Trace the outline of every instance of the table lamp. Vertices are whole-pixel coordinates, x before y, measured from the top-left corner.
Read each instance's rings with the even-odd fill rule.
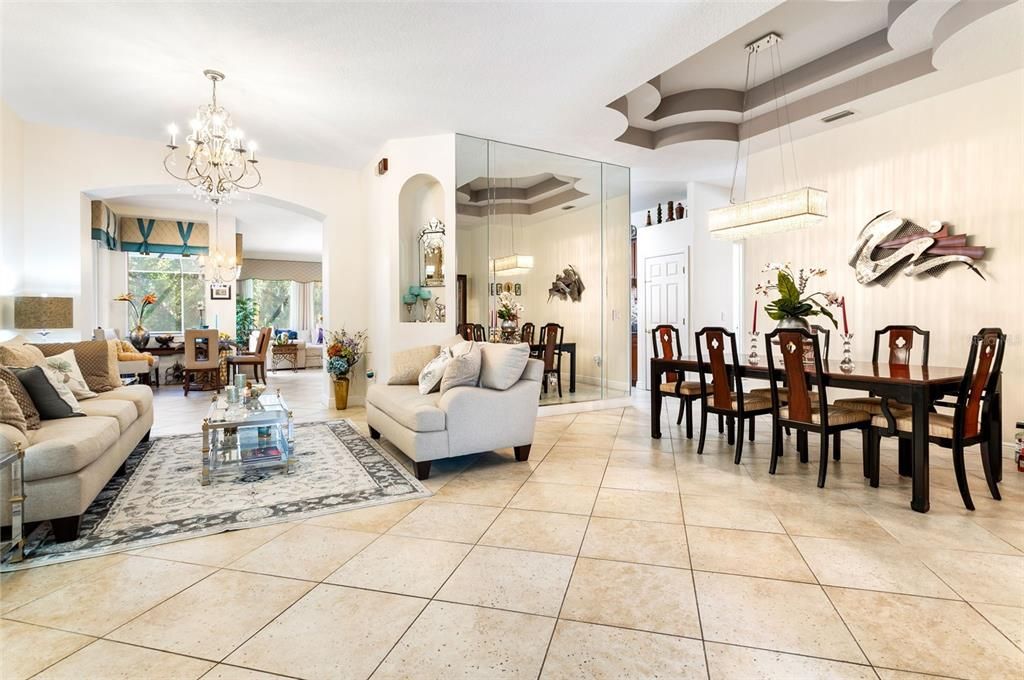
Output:
[[[14,319],[15,328],[22,330],[35,330],[45,339],[52,329],[68,329],[74,327],[73,318],[73,297],[59,297],[41,296],[37,297],[17,296],[15,300]]]

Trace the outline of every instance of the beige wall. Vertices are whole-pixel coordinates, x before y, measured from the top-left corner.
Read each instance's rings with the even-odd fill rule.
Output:
[[[983,326],[1001,326],[1009,337],[1004,366],[1004,441],[1012,441],[1015,421],[1024,419],[1024,346],[1021,341],[1024,288],[1024,112],[1022,105],[1024,71],[1017,71],[795,142],[801,182],[829,190],[829,217],[822,226],[745,241],[746,315],[749,324],[752,287],[764,277],[759,270],[768,261],[791,261],[795,267],[824,266],[830,271],[822,286],[846,295],[856,358],[870,359],[873,329],[892,323],[912,323],[931,331],[931,364],[960,366],[965,362],[971,335]],[[990,247],[984,266],[985,282],[963,267],[953,267],[937,278],[922,276],[911,279],[901,275],[886,286],[857,284],[847,259],[856,235],[871,218],[889,208],[921,225],[937,219],[951,223],[955,234],[970,234],[972,243]],[[777,152],[763,152],[750,158],[750,196],[768,195],[780,190]],[[762,315],[761,328],[772,328],[772,322]]]
[[[13,326],[13,304],[11,295],[19,291],[21,283],[21,263],[23,256],[23,198],[22,175],[23,156],[22,141],[22,122],[0,99],[0,329]]]

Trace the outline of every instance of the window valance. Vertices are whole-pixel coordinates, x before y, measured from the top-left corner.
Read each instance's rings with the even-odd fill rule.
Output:
[[[250,279],[295,281],[302,283],[307,283],[322,280],[322,263],[314,262],[246,258],[242,265],[240,280]]]
[[[91,239],[97,241],[108,250],[118,250],[118,217],[109,206],[98,200],[92,200],[91,205]]]
[[[119,216],[104,202],[95,199],[91,204],[91,238],[109,250],[120,250],[126,252],[187,255],[207,255],[209,242],[209,227],[206,222],[140,217]]]

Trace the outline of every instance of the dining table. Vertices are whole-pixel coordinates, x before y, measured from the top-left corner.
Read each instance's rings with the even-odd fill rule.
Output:
[[[929,511],[929,455],[928,420],[936,402],[949,395],[956,395],[963,381],[965,369],[953,367],[862,362],[841,367],[840,362],[825,360],[823,364],[822,383],[828,387],[868,392],[875,396],[912,406],[912,434],[909,460],[900,459],[900,475],[912,477],[912,509],[923,513]],[[1001,378],[991,399],[988,416],[987,453],[996,481],[1002,479],[1001,430]],[[700,366],[695,355],[676,359],[652,358],[650,366],[650,385],[661,385],[664,373],[699,372]],[[769,370],[764,359],[753,359],[744,355],[738,357],[738,371],[742,379],[769,380]],[[661,439],[661,411],[663,396],[659,389],[651,389],[651,437]],[[812,384],[817,381],[815,365],[807,362],[804,373]],[[775,364],[776,377],[779,381],[785,376],[781,364]],[[728,367],[731,380],[733,367]],[[710,364],[706,364],[706,370],[710,373]]]
[[[569,393],[575,393],[576,389],[576,342],[562,342],[555,345],[556,351],[569,355]],[[530,344],[530,354],[538,357],[542,355],[545,349],[545,344]]]

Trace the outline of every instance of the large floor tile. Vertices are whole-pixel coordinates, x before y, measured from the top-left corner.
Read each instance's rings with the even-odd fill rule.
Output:
[[[387,535],[381,537],[343,565],[325,580],[329,583],[429,598],[433,596],[472,548],[468,544],[415,538],[395,535]]]
[[[618,628],[562,620],[557,624],[541,675],[542,680],[574,680],[578,678],[590,678],[596,680],[617,680],[621,678],[657,678],[702,679],[707,677],[703,646],[699,640]]]
[[[497,518],[480,540],[478,544],[491,546],[576,556],[579,551],[588,523],[588,518],[576,515],[524,510],[506,509]]]
[[[690,570],[581,558],[577,562],[562,610],[561,618],[683,636],[700,638],[700,629]]]
[[[425,680],[481,680],[485,678],[500,678],[531,680],[536,678],[540,670],[555,621],[554,619],[512,612],[434,601],[427,607],[372,676],[374,680],[394,680],[414,678]]]
[[[455,602],[550,616],[557,615],[573,569],[574,557],[482,546],[476,546],[436,595],[437,599]]]
[[[881,543],[802,537],[794,537],[794,542],[821,584],[826,585],[901,593],[957,600],[957,595],[921,562],[919,550],[885,542]]]
[[[583,515],[589,515],[593,507],[598,491],[597,487],[581,485],[539,483],[527,481],[519,490],[509,503],[508,508],[544,511]]]
[[[29,602],[114,565],[126,559],[128,555],[121,553],[86,559],[78,560],[0,574],[0,613],[8,612]]]
[[[708,640],[858,663],[866,661],[857,644],[821,588],[815,585],[731,575],[695,572],[694,576],[704,638]]]
[[[1024,520],[1002,518],[972,517],[973,521],[1019,550],[1024,551]]]
[[[603,435],[597,434],[588,434],[572,433],[566,432],[559,437],[557,445],[567,447],[595,449],[600,450],[610,451],[613,446],[615,438],[615,433]]]
[[[579,555],[585,557],[686,568],[690,567],[685,529],[682,525],[598,517],[592,517]]]
[[[202,680],[287,680],[285,676],[257,671],[224,664],[219,664],[202,677]]]
[[[22,680],[32,676],[92,642],[94,638],[86,636],[8,620],[0,620],[0,675],[6,680]]]
[[[291,523],[279,523],[266,526],[236,531],[230,531],[198,538],[162,544],[149,548],[137,553],[144,556],[216,567],[222,567],[250,552],[295,526]]]
[[[303,524],[293,528],[229,564],[228,568],[233,569],[306,580],[321,581],[374,540],[378,534],[325,527],[309,524]]]
[[[374,533],[383,533],[387,531],[422,503],[423,499],[414,499],[353,510],[322,515],[306,520],[310,524]]]
[[[279,674],[305,678],[321,678],[361,680],[369,676],[427,604],[427,600],[385,593],[322,584],[316,587],[227,658],[228,663]]]
[[[877,680],[874,671],[868,666],[771,651],[707,642],[706,648],[710,680],[810,680],[819,678],[833,680]]]
[[[208,661],[99,639],[34,677],[40,680],[80,680],[88,678],[107,680],[136,680],[140,678],[167,680],[194,680],[204,675],[214,664]]]
[[[827,588],[828,594],[864,650],[873,665],[907,671],[993,680],[1002,678],[1019,680],[1024,663],[1024,654],[966,603],[953,601],[839,588]]]
[[[973,607],[1015,644],[1024,650],[1024,608],[980,603],[971,603]]]
[[[681,496],[685,523],[689,525],[778,533],[786,532],[768,505],[757,501],[736,498],[700,496]]]
[[[604,473],[605,464],[579,460],[566,462],[561,460],[551,458],[551,453],[536,469],[528,481],[534,482],[600,486]]]
[[[130,557],[99,572],[55,591],[4,615],[17,620],[97,636],[102,636],[213,572],[213,568],[140,557]]]
[[[473,505],[437,502],[428,502],[419,506],[388,531],[392,534],[468,543],[475,543],[483,534],[500,512],[500,508]]]
[[[602,488],[599,492],[593,511],[593,516],[682,524],[683,518],[679,494],[617,489]]]
[[[813,583],[815,579],[788,535],[694,526],[688,526],[687,531],[692,568],[696,570],[709,571]]]
[[[1024,555],[1016,556],[948,550],[923,551],[923,562],[964,599],[973,602],[1024,607]]]
[[[1020,551],[980,526],[969,518],[956,514],[943,514],[933,511],[926,514],[906,512],[904,508],[877,508],[866,505],[865,509],[877,522],[900,542],[907,546],[931,549],[950,549],[1020,555]]]
[[[440,501],[504,507],[516,493],[522,485],[523,479],[495,479],[470,477],[468,471],[443,486],[433,497],[434,502]]]
[[[308,582],[223,569],[141,615],[108,635],[109,639],[216,661],[220,661],[314,586]]]
[[[790,535],[851,540],[896,543],[895,539],[867,513],[858,506],[841,504],[817,505],[802,503],[772,503],[770,504],[776,516]]]
[[[602,487],[669,493],[676,493],[678,489],[674,468],[649,468],[609,464],[601,482]]]

